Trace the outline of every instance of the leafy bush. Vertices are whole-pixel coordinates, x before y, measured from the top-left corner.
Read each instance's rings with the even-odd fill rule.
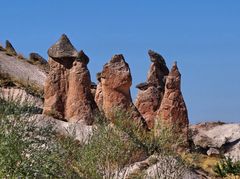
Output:
[[[60,136],[56,134],[51,124],[43,127],[39,127],[36,121],[32,118],[34,114],[39,113],[37,109],[27,104],[21,105],[13,101],[5,101],[0,98],[0,178],[28,177],[33,178],[43,178],[47,177],[54,178],[114,178],[123,177],[129,167],[133,162],[140,161],[155,153],[168,154],[166,151],[170,151],[172,145],[178,142],[174,133],[169,129],[163,128],[160,135],[155,136],[154,131],[150,132],[142,129],[140,125],[131,119],[127,113],[121,112],[116,112],[115,119],[112,124],[102,116],[97,116],[92,136],[85,145],[70,137]]]
[[[219,163],[215,165],[213,169],[215,173],[217,173],[219,176],[224,177],[228,176],[229,174],[232,175],[240,175],[240,161],[234,162],[233,161],[230,157],[225,157],[227,158],[223,158]]]
[[[1,99],[0,102],[0,169],[0,178],[31,177],[46,177],[69,176],[66,174],[69,174],[64,160],[61,155],[61,146],[57,142],[56,138],[54,138],[55,134],[53,130],[51,125],[41,128],[36,125],[36,120],[29,121],[29,118],[35,111],[34,107],[28,106],[21,106],[12,102],[7,102]]]

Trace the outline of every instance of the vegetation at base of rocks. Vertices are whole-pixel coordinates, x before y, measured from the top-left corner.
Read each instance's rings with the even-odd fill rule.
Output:
[[[27,82],[25,82],[11,78],[8,74],[0,73],[0,87],[14,87],[24,89],[27,93],[40,98],[43,98],[43,92],[44,94],[43,90],[39,89],[40,88],[36,85],[31,84]]]
[[[213,169],[216,174],[221,177],[225,177],[233,175],[234,176],[240,176],[240,161],[238,161],[234,162],[230,157],[224,157],[221,161],[214,166]]]
[[[166,147],[162,144],[169,140],[163,138],[171,135],[167,134],[158,139],[151,137],[145,137],[137,128],[133,127],[134,122],[127,123],[123,118],[127,119],[125,115],[119,113],[114,125],[105,120],[103,116],[98,116],[96,120],[96,126],[88,142],[84,145],[70,137],[60,136],[55,133],[51,124],[43,127],[39,127],[34,119],[30,118],[38,112],[35,108],[26,104],[21,106],[15,102],[0,100],[0,178],[28,177],[33,178],[53,177],[68,178],[112,178],[117,177],[122,178],[127,171],[129,166],[134,162],[142,160],[148,157],[149,155],[157,152],[169,156],[161,151]],[[126,128],[133,128],[126,130],[124,125],[130,125]],[[153,163],[158,161],[151,161]],[[156,149],[159,147],[161,150]]]

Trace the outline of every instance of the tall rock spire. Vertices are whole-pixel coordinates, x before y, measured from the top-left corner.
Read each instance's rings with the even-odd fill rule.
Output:
[[[87,65],[89,59],[83,51],[77,52],[66,35],[62,35],[58,42],[48,49],[49,60],[48,60],[50,68],[49,74],[45,83],[44,96],[45,99],[44,104],[44,109],[43,113],[49,115],[53,116],[60,119],[65,120],[72,122],[84,121],[88,124],[92,124],[93,120],[94,111],[96,110],[96,105],[94,101],[93,97],[91,93],[91,83],[90,74],[88,70]]]
[[[164,59],[161,55],[149,49],[148,53],[150,58],[150,60],[152,63],[150,67],[147,78],[147,82],[143,83],[141,83],[135,87],[139,89],[135,104],[137,108],[147,122],[149,129],[153,128],[154,124],[154,121],[157,114],[158,109],[159,109],[164,92],[165,84],[165,79],[169,72]]]
[[[129,65],[126,62],[122,54],[118,55],[114,55],[110,61],[106,64],[104,66],[100,76],[101,89],[101,93],[102,97],[100,96],[103,101],[102,102],[102,109],[108,119],[114,121],[116,111],[121,111],[129,114],[131,116],[129,116],[132,120],[136,121],[143,126],[146,127],[146,124],[140,113],[138,111],[132,102],[132,100],[130,92],[130,88],[132,84],[132,77],[130,71]]]
[[[188,116],[187,108],[183,98],[183,96],[181,92],[181,75],[178,69],[177,64],[178,63],[174,62],[173,66],[166,80],[165,91],[161,104],[160,108],[158,111],[158,118],[157,120],[158,122],[166,124],[170,126],[180,134],[184,135],[182,136],[185,142],[188,138],[188,127],[189,123]]]

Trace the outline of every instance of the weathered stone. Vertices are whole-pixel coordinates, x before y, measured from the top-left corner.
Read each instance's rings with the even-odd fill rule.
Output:
[[[42,64],[47,64],[47,63],[46,59],[45,59],[37,53],[30,53],[29,56],[29,60],[35,62]]]
[[[216,156],[220,154],[220,151],[218,149],[214,148],[210,148],[209,150],[208,148],[207,155],[210,156]]]
[[[128,112],[131,116],[133,120],[138,121],[140,121],[144,123],[144,120],[134,105],[133,105],[130,93],[130,87],[132,84],[132,79],[129,67],[124,58],[123,55],[114,55],[110,61],[108,63],[104,65],[103,70],[101,73],[101,89],[103,98],[103,103],[102,107],[104,112],[106,116],[109,120],[114,120],[114,115],[117,109],[118,110]],[[99,87],[100,89],[100,84]]]
[[[182,136],[184,141],[188,141],[188,125],[189,125],[187,108],[186,107],[181,91],[181,75],[178,69],[176,62],[175,62],[166,80],[164,96],[163,97],[160,108],[158,111],[157,126],[159,123],[163,123],[173,127],[174,131],[172,132],[178,132],[180,136],[181,134]]]
[[[79,141],[80,143],[84,144],[88,142],[91,137],[93,133],[94,126],[90,126],[85,124],[84,121],[79,121],[78,123],[72,122],[67,122],[58,120],[50,116],[39,114],[29,117],[31,118],[29,119],[35,122],[36,127],[40,127],[42,128],[51,126],[54,131],[59,135],[63,136],[67,136]]]
[[[73,122],[84,121],[88,124],[92,124],[94,112],[97,108],[91,93],[91,83],[90,74],[87,68],[87,64],[90,59],[85,55],[83,51],[76,53],[76,51],[67,37],[64,34],[57,43],[51,47],[48,51],[50,57],[49,58],[50,71],[45,85],[45,92],[44,113],[58,118]]]
[[[149,54],[151,62],[152,62],[150,69],[148,73],[147,82],[143,83],[141,83],[135,87],[139,89],[135,104],[137,108],[147,122],[148,126],[149,129],[153,128],[155,119],[163,97],[165,84],[165,77],[168,75],[169,71],[166,65],[165,61],[161,55],[151,50],[149,50],[148,54]]]
[[[49,48],[48,53],[49,57],[56,59],[59,59],[57,58],[64,60],[64,58],[68,58],[65,60],[69,60],[69,58],[74,58],[74,59],[78,57],[78,53],[76,49],[73,46],[68,38],[65,34],[63,34],[57,43],[56,43],[51,47]]]
[[[5,49],[8,55],[16,56],[17,54],[17,53],[11,43],[7,40],[6,41],[6,45]]]
[[[91,88],[90,86],[92,96],[93,96],[94,99],[95,97],[97,87],[96,83],[92,82],[91,83]]]
[[[195,125],[191,126],[192,139],[195,145],[204,148],[220,148],[226,144],[228,143],[232,143],[236,141],[240,140],[240,124],[233,124],[215,123],[202,123]]]
[[[18,103],[16,104],[21,105],[26,105],[33,106],[37,108],[43,108],[43,100],[41,98],[34,96],[30,94],[25,90],[23,89],[19,89],[15,87],[0,87],[0,99],[2,99],[6,101]]]

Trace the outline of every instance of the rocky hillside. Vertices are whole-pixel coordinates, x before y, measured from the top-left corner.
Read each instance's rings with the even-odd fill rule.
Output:
[[[57,135],[69,137],[87,146],[92,142],[95,135],[96,129],[101,129],[99,123],[106,125],[103,130],[114,130],[114,134],[126,143],[132,142],[139,147],[136,153],[131,153],[135,158],[127,161],[128,165],[123,165],[117,178],[126,178],[144,172],[145,178],[156,178],[156,171],[161,172],[162,178],[164,172],[171,167],[175,170],[181,172],[181,178],[214,178],[217,174],[212,170],[223,156],[232,158],[234,162],[240,159],[240,124],[206,123],[194,125],[189,124],[187,108],[181,90],[181,74],[176,62],[168,70],[165,60],[159,53],[149,50],[150,67],[146,81],[137,85],[138,95],[134,103],[129,92],[132,84],[132,78],[129,66],[122,54],[116,54],[104,65],[102,71],[97,74],[98,84],[93,83],[87,66],[90,59],[83,50],[77,51],[66,35],[62,35],[60,39],[48,49],[49,61],[45,61],[39,54],[31,53],[28,59],[17,53],[10,42],[6,40],[6,48],[0,47],[0,98],[2,103],[13,102],[21,106],[29,105],[39,109],[30,116],[30,121],[36,120],[38,127],[52,126]],[[176,155],[191,166],[179,168]],[[163,155],[162,145],[166,149],[170,148],[174,155]],[[176,178],[180,173],[166,174],[171,178]],[[160,144],[153,143],[159,139],[164,142]],[[168,136],[174,136],[173,140]]]

